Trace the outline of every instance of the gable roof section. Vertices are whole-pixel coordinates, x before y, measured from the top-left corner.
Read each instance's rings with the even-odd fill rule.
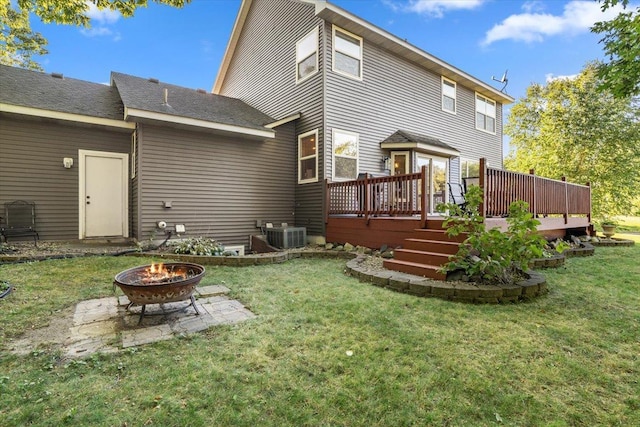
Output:
[[[192,126],[219,131],[237,133],[260,138],[275,138],[275,132],[265,126],[275,121],[274,119],[238,99],[222,96],[169,84],[152,79],[145,79],[112,71],[111,78],[112,85],[116,87],[124,104],[124,120],[138,121],[145,120],[174,123],[180,125]]]
[[[381,148],[386,149],[414,149],[422,152],[442,155],[457,156],[461,155],[459,151],[436,138],[415,133],[402,130],[398,130],[381,142]]]
[[[116,89],[107,85],[95,83],[29,70],[4,65],[0,65],[0,111],[10,113],[116,127],[125,128],[134,128],[134,124],[124,122],[123,117],[124,106]]]
[[[382,47],[437,74],[442,75],[505,105],[511,103],[515,100],[510,96],[436,57],[380,28],[324,0],[297,0],[306,3],[314,4],[316,15],[325,20],[362,37],[366,40]],[[253,0],[243,0],[235,23],[212,90],[213,93],[219,93],[233,56],[249,10]]]

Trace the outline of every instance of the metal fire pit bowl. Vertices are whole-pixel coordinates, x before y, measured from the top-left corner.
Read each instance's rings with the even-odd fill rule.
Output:
[[[151,265],[138,266],[121,272],[115,276],[114,285],[119,287],[128,298],[130,302],[128,309],[134,304],[142,305],[139,323],[141,323],[145,312],[146,304],[159,304],[189,300],[197,315],[201,314],[196,306],[193,294],[196,287],[205,274],[205,268],[201,265],[190,263],[164,263],[163,267],[169,271],[185,278],[158,282],[141,283],[143,278],[147,276]]]

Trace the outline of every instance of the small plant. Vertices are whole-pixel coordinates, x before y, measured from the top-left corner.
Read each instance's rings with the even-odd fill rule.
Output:
[[[600,227],[609,226],[615,227],[619,225],[618,224],[613,218],[607,216],[603,216],[599,223]]]
[[[175,248],[173,253],[180,254],[197,255],[216,256],[221,256],[224,252],[224,247],[218,242],[216,240],[204,237],[198,237],[183,240],[174,244]]]
[[[509,206],[508,229],[505,233],[496,228],[485,230],[484,219],[478,210],[482,200],[481,188],[473,186],[469,189],[465,196],[467,204],[464,210],[452,203],[438,205],[437,210],[442,213],[448,212],[444,225],[447,229],[447,234],[451,236],[468,233],[468,237],[464,241],[459,250],[443,268],[447,271],[463,270],[466,276],[479,283],[506,284],[514,283],[521,278],[533,259],[541,257],[546,243],[545,239],[537,233],[536,228],[539,223],[528,210],[528,203],[521,201],[514,202]]]

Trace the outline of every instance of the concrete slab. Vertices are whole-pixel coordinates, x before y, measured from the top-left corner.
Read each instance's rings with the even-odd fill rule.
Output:
[[[171,327],[167,324],[153,326],[132,330],[122,332],[122,346],[125,348],[146,344],[163,340],[167,340],[172,338],[172,334]]]
[[[200,297],[205,297],[209,296],[220,295],[230,292],[229,288],[225,286],[221,285],[213,285],[209,286],[199,287],[195,290]]]

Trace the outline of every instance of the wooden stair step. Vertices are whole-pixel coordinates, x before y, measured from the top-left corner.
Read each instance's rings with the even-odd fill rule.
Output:
[[[452,255],[457,253],[459,248],[459,242],[452,242],[424,239],[410,238],[403,241],[403,249],[409,249],[427,252],[439,253]]]
[[[426,277],[438,280],[445,280],[447,275],[439,271],[440,267],[407,261],[403,261],[394,259],[390,259],[383,262],[384,267],[390,270],[397,271],[418,276]]]
[[[397,260],[426,264],[427,265],[441,266],[449,261],[450,254],[446,254],[434,252],[430,252],[411,249],[396,249],[394,252],[394,259]]]
[[[464,233],[456,236],[448,236],[445,230],[435,229],[414,229],[414,237],[419,239],[455,242],[461,243],[468,237],[468,233]]]

